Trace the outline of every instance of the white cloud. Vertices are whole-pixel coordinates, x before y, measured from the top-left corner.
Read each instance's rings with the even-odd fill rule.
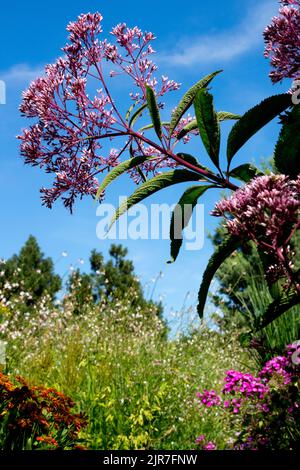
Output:
[[[7,85],[14,83],[27,83],[31,81],[44,74],[44,69],[41,67],[35,66],[37,67],[31,67],[26,64],[18,64],[5,71],[0,71],[0,76],[1,80],[5,81]]]
[[[249,12],[241,23],[234,28],[218,32],[212,35],[205,35],[189,38],[181,38],[171,51],[166,52],[159,57],[159,62],[169,65],[189,67],[200,64],[217,63],[221,65],[244,54],[258,46],[263,47],[262,33],[266,25],[270,22],[270,18],[276,13],[278,7],[275,1],[268,0],[257,5]]]

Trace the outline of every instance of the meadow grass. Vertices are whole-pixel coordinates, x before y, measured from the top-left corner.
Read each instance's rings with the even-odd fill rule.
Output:
[[[36,311],[26,318],[7,312],[5,339],[7,343],[7,362],[6,371],[12,375],[21,374],[32,384],[53,387],[68,395],[75,401],[78,411],[84,412],[88,418],[88,426],[80,435],[89,449],[193,449],[195,439],[202,433],[216,443],[219,449],[225,448],[234,435],[231,423],[223,420],[217,409],[208,413],[197,404],[196,391],[213,388],[220,391],[226,370],[235,369],[253,372],[254,365],[239,345],[235,335],[227,337],[202,325],[172,339],[167,339],[164,333],[164,326],[156,315],[155,308],[151,311],[134,310],[131,306],[131,294],[110,306],[105,304],[89,309],[81,316],[74,316],[71,312],[71,305],[65,304],[63,310],[36,306]]]

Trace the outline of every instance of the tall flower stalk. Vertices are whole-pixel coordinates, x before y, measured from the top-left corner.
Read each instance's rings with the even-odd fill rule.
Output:
[[[146,137],[143,131],[138,132],[133,129],[134,122],[146,107],[148,86],[154,91],[160,109],[164,105],[160,100],[168,92],[179,89],[179,84],[163,75],[159,79],[154,76],[157,67],[151,59],[154,52],[152,44],[155,38],[152,32],[143,32],[137,27],[129,28],[124,24],[119,24],[111,30],[112,44],[105,39],[100,40],[102,17],[100,13],[80,15],[77,21],[68,24],[69,42],[62,50],[64,55],[53,64],[46,66],[44,76],[32,82],[28,90],[23,93],[23,100],[20,108],[22,115],[38,120],[29,129],[25,129],[21,137],[21,153],[25,159],[25,163],[42,167],[49,173],[56,174],[53,187],[49,189],[41,188],[43,202],[49,207],[62,195],[65,206],[71,210],[77,196],[90,195],[95,196],[99,186],[98,175],[115,167],[120,161],[122,155],[130,149],[132,156],[150,156],[155,157],[143,165],[145,176],[158,173],[161,169],[176,167],[180,165],[190,169],[202,176],[206,176],[226,187],[235,188],[233,184],[228,183],[175,154],[179,131],[193,119],[189,116],[182,118],[174,131],[170,135],[167,124],[163,125],[159,142],[153,141]],[[133,82],[135,89],[130,95],[132,105],[126,117],[122,117],[118,104],[112,97],[108,80],[121,75],[126,76]],[[103,147],[103,140],[110,141],[123,138],[119,149],[113,148],[106,154]],[[132,172],[132,176],[136,182],[140,182],[140,173]],[[185,136],[184,142],[188,142],[190,136]],[[108,71],[108,65],[113,69]]]

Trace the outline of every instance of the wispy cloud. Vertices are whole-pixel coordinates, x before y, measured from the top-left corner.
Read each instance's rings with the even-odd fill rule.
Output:
[[[174,46],[172,50],[160,55],[159,62],[173,66],[181,66],[190,67],[200,63],[204,64],[213,63],[224,63],[239,57],[254,49],[258,46],[262,44],[262,32],[265,26],[269,23],[270,19],[277,12],[277,4],[272,0],[268,0],[261,3],[247,13],[243,21],[234,28],[217,32],[211,35],[202,35],[197,37],[187,38],[181,38]]]
[[[0,79],[5,81],[8,85],[11,83],[26,83],[31,81],[42,75],[43,75],[44,71],[43,67],[31,67],[26,64],[17,64],[12,67],[8,70],[0,71]]]

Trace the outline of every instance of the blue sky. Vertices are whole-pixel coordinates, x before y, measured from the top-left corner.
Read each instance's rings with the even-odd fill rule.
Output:
[[[58,260],[62,251],[67,250],[69,256],[57,262],[56,268],[59,273],[65,273],[71,263],[75,265],[78,258],[84,259],[86,266],[90,250],[95,247],[107,254],[110,241],[96,239],[96,206],[92,200],[86,199],[77,202],[73,216],[69,215],[59,202],[50,210],[42,206],[39,195],[39,188],[52,180],[40,170],[25,165],[19,156],[18,143],[14,137],[29,123],[19,116],[18,108],[22,90],[26,89],[28,83],[42,73],[44,65],[53,61],[60,55],[60,49],[66,42],[66,24],[83,12],[100,10],[104,18],[103,24],[104,32],[108,33],[112,26],[120,22],[154,32],[157,38],[155,44],[156,60],[159,65],[159,72],[182,83],[181,91],[170,93],[166,99],[166,113],[174,107],[184,91],[203,76],[217,69],[224,69],[223,74],[216,78],[212,87],[217,109],[241,113],[269,95],[289,89],[289,84],[273,86],[268,78],[269,66],[263,55],[262,31],[277,10],[278,4],[276,0],[235,0],[208,2],[201,0],[189,2],[185,10],[182,1],[172,0],[144,2],[136,1],[56,1],[41,3],[34,0],[30,2],[6,2],[1,6],[2,22],[1,28],[0,79],[5,81],[7,89],[6,105],[0,105],[0,194],[1,234],[0,257],[7,258],[20,249],[30,233],[35,235],[45,253]],[[212,250],[210,242],[206,241],[202,250],[182,252],[174,265],[166,265],[169,255],[169,243],[165,240],[138,240],[124,242],[144,284],[149,283],[161,270],[164,275],[156,287],[155,298],[163,294],[167,317],[171,308],[180,309],[187,292],[191,292],[190,303],[195,303],[195,297],[205,265]],[[236,165],[251,160],[258,162],[271,156],[278,133],[278,124],[274,121],[246,145],[236,158]],[[133,187],[126,175],[107,192],[107,202],[116,203],[118,194],[128,195]],[[205,206],[205,232],[212,231],[218,221],[208,215],[219,195],[215,191],[203,199]],[[167,189],[147,202],[163,202],[176,203],[185,186],[183,186],[175,189]],[[199,140],[195,140],[188,148],[183,149],[199,157],[205,163],[204,150]],[[116,92],[115,99],[120,101],[129,100],[125,90],[121,88]],[[223,145],[230,125],[224,124]]]

